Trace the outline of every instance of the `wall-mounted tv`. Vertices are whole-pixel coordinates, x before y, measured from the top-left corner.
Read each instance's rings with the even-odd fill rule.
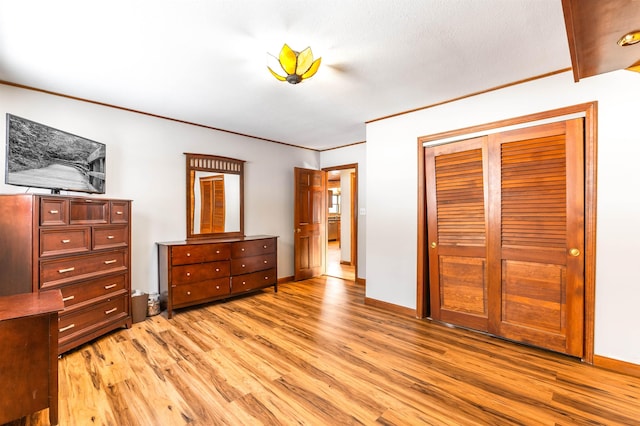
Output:
[[[5,183],[18,186],[50,189],[52,193],[58,193],[62,190],[66,191],[105,194],[106,145],[7,113],[7,130]]]

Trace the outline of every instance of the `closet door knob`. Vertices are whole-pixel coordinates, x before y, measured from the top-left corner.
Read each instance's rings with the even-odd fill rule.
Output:
[[[432,247],[430,248],[435,248],[437,247],[437,243],[435,242],[431,242],[430,246]]]
[[[569,254],[574,257],[578,257],[581,253],[579,249],[575,248],[573,248],[569,250]]]

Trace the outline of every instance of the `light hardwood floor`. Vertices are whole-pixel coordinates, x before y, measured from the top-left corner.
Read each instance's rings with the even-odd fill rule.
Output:
[[[60,425],[341,425],[345,424],[384,425],[633,425],[640,419],[640,380],[586,365],[574,359],[471,332],[411,318],[363,305],[364,287],[336,278],[326,277],[281,285],[277,294],[271,288],[253,296],[177,311],[172,321],[161,315],[151,317],[127,330],[121,329],[65,355],[60,361]],[[47,424],[47,410],[13,424],[40,425]]]
[[[326,275],[353,281],[355,281],[355,266],[342,264],[341,261],[340,243],[337,241],[329,241],[327,247],[327,268]]]

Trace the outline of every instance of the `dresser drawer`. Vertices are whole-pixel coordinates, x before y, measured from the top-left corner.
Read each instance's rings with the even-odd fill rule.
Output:
[[[97,224],[108,223],[109,205],[109,200],[87,199],[71,199],[70,202],[69,224]]]
[[[244,274],[269,269],[274,268],[277,262],[275,253],[262,255],[231,260],[231,275],[237,275]]]
[[[233,243],[231,254],[233,259],[269,253],[274,253],[276,250],[276,241],[273,237],[269,239],[237,242]]]
[[[221,243],[219,244],[199,244],[179,246],[173,246],[171,249],[171,263],[174,265],[179,265],[199,263],[221,260],[227,260],[230,256],[230,244]]]
[[[87,252],[90,250],[90,228],[86,227],[82,227],[74,228],[67,227],[63,228],[46,228],[40,230],[40,257]]]
[[[126,271],[128,267],[128,260],[127,251],[123,250],[114,251],[87,255],[81,255],[53,260],[44,260],[40,262],[40,288],[50,288],[54,287],[77,280],[94,277],[106,274]]]
[[[224,297],[230,294],[230,282],[228,277],[219,279],[203,281],[191,284],[176,286],[173,287],[171,292],[173,305],[190,304],[199,301]]]
[[[129,216],[128,201],[110,201],[110,220],[112,224],[125,224],[129,223]]]
[[[276,284],[277,280],[275,267],[273,269],[237,276],[231,277],[231,293],[236,294]]]
[[[221,261],[219,262],[213,262],[189,265],[174,266],[171,271],[172,283],[177,285],[184,284],[193,283],[206,280],[210,280],[216,278],[229,277],[230,267],[229,261]]]
[[[60,345],[64,344],[65,340],[79,334],[98,328],[128,315],[126,299],[127,294],[112,298],[96,304],[87,309],[83,309],[66,314],[64,312],[60,314],[58,324]]]
[[[64,225],[68,224],[69,210],[69,203],[67,199],[47,198],[42,198],[40,201],[40,225],[44,226],[57,225]]]
[[[115,226],[95,226],[93,229],[93,249],[96,250],[121,247],[127,247],[129,238],[128,229],[127,225],[119,225]]]
[[[79,283],[61,287],[61,290],[66,309],[73,306],[79,305],[85,302],[93,300],[126,293],[127,292],[125,274],[119,275],[101,278],[91,281]]]

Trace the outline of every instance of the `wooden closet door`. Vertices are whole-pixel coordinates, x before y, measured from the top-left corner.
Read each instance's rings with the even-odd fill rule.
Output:
[[[200,194],[201,198],[200,229],[200,233],[225,232],[225,207],[224,175],[217,175],[205,177],[200,179]]]
[[[489,142],[491,213],[490,221],[492,229],[489,239],[489,265],[490,332],[508,338],[576,356],[583,356],[584,304],[584,183],[583,127],[582,118],[555,123],[491,135]]]
[[[500,133],[439,146],[425,148],[425,174],[431,318],[491,333],[498,336],[576,356],[583,356],[584,304],[584,147],[582,118]]]
[[[431,316],[435,319],[484,331],[488,331],[488,279],[487,256],[487,195],[485,190],[487,177],[486,158],[486,137],[425,148],[426,193],[427,201],[427,239],[429,258],[429,268]]]

